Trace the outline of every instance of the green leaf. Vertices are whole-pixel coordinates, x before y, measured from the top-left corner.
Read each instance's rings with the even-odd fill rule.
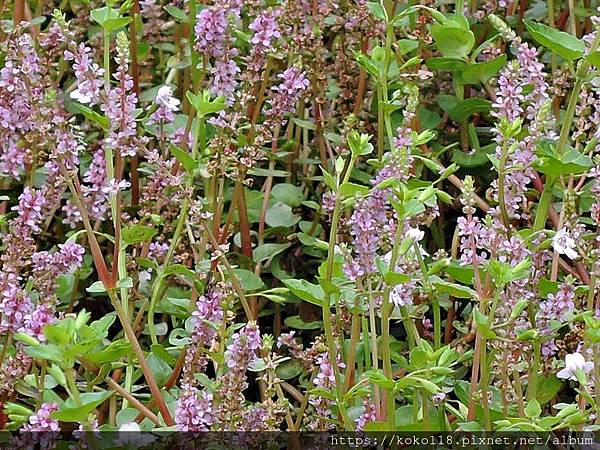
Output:
[[[470,422],[465,422],[459,423],[460,429],[464,432],[479,432],[481,431],[481,427],[479,423],[475,421],[468,421]]]
[[[261,278],[253,272],[249,271],[249,270],[237,268],[238,269],[234,269],[234,272],[240,281],[243,291],[253,291],[261,288],[264,284]]]
[[[296,118],[293,118],[292,121],[297,125],[302,128],[304,128],[310,130],[316,130],[316,124],[313,122]]]
[[[40,343],[35,337],[23,332],[19,332],[15,334],[14,335],[14,339],[16,340],[24,343],[31,346],[38,346],[41,344]]]
[[[111,18],[105,21],[102,26],[106,31],[107,32],[111,32],[123,27],[124,27],[129,24],[132,20],[130,17],[121,17],[117,18]]]
[[[71,397],[61,406],[58,411],[51,413],[51,417],[62,422],[82,422],[86,421],[88,416],[94,409],[113,395],[114,391],[100,391],[102,392],[84,393],[80,394],[81,406],[76,406],[74,401]]]
[[[75,322],[72,318],[66,318],[62,320],[51,324],[44,325],[43,332],[46,337],[48,342],[62,346],[68,345],[73,339],[76,333]]]
[[[591,64],[598,69],[600,69],[600,51],[596,51],[587,55],[586,58],[590,63]]]
[[[459,72],[464,70],[467,65],[465,61],[461,59],[456,58],[440,57],[432,57],[434,58],[429,58],[426,62],[427,67],[432,70],[442,70],[446,71]]]
[[[407,54],[417,49],[418,47],[418,41],[416,40],[405,39],[401,39],[397,41],[398,45],[402,54]]]
[[[474,167],[478,167],[488,163],[489,162],[488,155],[494,151],[495,145],[489,145],[479,149],[475,149],[470,153],[466,153],[458,149],[453,149],[452,161],[462,167],[470,168]]]
[[[510,318],[513,320],[519,317],[522,313],[527,307],[529,303],[530,302],[526,299],[520,299],[515,306],[511,312]]]
[[[350,182],[345,182],[339,186],[339,191],[343,199],[344,198],[351,198],[356,196],[357,194],[363,196],[367,195],[369,191],[369,187]]]
[[[348,144],[354,157],[364,156],[369,154],[373,152],[374,148],[370,142],[371,136],[367,134],[359,134],[355,129],[347,136]]]
[[[159,387],[163,387],[166,382],[170,376],[172,369],[164,360],[152,352],[148,357],[147,360],[148,365]]]
[[[88,119],[96,123],[101,126],[104,130],[108,130],[110,127],[110,120],[105,116],[100,114],[88,107],[77,102],[72,102],[68,105],[77,112],[81,114]]]
[[[266,177],[270,176],[277,177],[286,177],[290,175],[290,172],[281,170],[270,170],[263,168],[253,168],[248,171],[249,176],[250,175],[257,176],[262,176]]]
[[[60,364],[64,362],[64,353],[61,348],[54,344],[44,344],[46,345],[28,346],[25,348],[25,352],[30,356],[36,359],[46,360],[53,361]]]
[[[570,34],[545,25],[540,23],[537,23],[529,19],[525,19],[524,22],[533,39],[545,47],[561,56],[567,60],[574,60],[582,57],[585,46],[583,41]]]
[[[106,289],[102,281],[96,281],[86,288],[86,291],[90,293],[105,293]]]
[[[450,117],[454,121],[459,122],[467,118],[473,114],[480,112],[486,113],[490,111],[492,106],[492,102],[481,98],[477,98],[473,97],[460,102],[448,113]]]
[[[390,431],[390,425],[385,421],[373,421],[365,424],[364,430],[367,432],[379,432]]]
[[[396,285],[405,283],[411,280],[410,276],[400,273],[389,271],[385,273],[384,278],[385,281],[388,286],[394,286]]]
[[[272,190],[271,195],[277,200],[293,208],[299,206],[304,199],[304,195],[301,187],[297,186],[287,183],[282,183],[274,186]]]
[[[269,259],[278,254],[284,251],[291,246],[291,243],[282,244],[274,243],[269,243],[260,245],[253,250],[253,260],[256,262],[260,262]]]
[[[563,382],[554,375],[544,376],[538,374],[537,379],[536,397],[537,401],[541,404],[546,404],[556,396],[563,386]]]
[[[504,65],[506,61],[506,55],[504,54],[499,57],[489,61],[478,63],[469,64],[461,73],[461,81],[465,84],[472,84],[485,83],[495,76]]]
[[[133,288],[133,281],[131,277],[126,277],[117,281],[116,287],[119,288],[124,289],[128,289]]]
[[[322,321],[304,322],[300,316],[296,315],[288,317],[284,320],[285,325],[294,328],[304,330],[309,330],[320,329],[322,326]]]
[[[497,337],[495,333],[491,329],[491,322],[490,318],[481,313],[477,308],[473,308],[473,315],[477,328],[483,337],[490,339],[493,339]]]
[[[167,12],[169,14],[173,17],[178,21],[184,23],[188,23],[189,19],[183,10],[174,6],[170,5],[164,7],[164,8]]]
[[[98,8],[91,11],[90,15],[91,19],[103,27],[106,22],[110,19],[115,19],[119,17],[119,11],[113,8],[107,6]]]
[[[546,144],[543,143],[538,145],[538,158],[534,165],[538,171],[553,176],[557,176],[583,173],[593,166],[593,162],[590,157],[581,153],[569,145],[562,155],[557,155],[554,145]]]
[[[471,299],[476,297],[476,292],[472,289],[466,286],[461,285],[443,280],[438,277],[432,277],[431,278],[435,287],[437,291],[447,293],[452,296],[456,298],[462,298]]]
[[[302,278],[301,280],[295,279],[284,279],[286,280],[281,280],[286,287],[296,296],[310,303],[321,306],[325,294],[321,286],[310,283]]]
[[[191,270],[185,266],[181,264],[173,264],[166,267],[163,272],[163,276],[175,275],[175,274],[179,275],[183,275],[191,279],[195,279],[195,272]]]
[[[151,227],[139,225],[132,225],[132,226],[123,227],[121,236],[122,240],[125,245],[136,244],[142,242],[150,241],[157,233],[157,230]]]
[[[394,381],[385,376],[381,369],[377,370],[372,369],[364,373],[364,376],[366,376],[370,383],[375,384],[382,387],[382,388],[391,390],[395,388],[395,384]]]
[[[321,167],[321,168],[323,175],[323,180],[325,183],[327,187],[329,187],[334,192],[337,188],[337,182],[335,178],[328,171]]]
[[[303,373],[304,369],[302,365],[299,361],[295,360],[288,360],[281,363],[276,367],[275,372],[280,379],[287,380],[292,379]]]
[[[171,151],[175,157],[182,165],[188,173],[193,173],[199,165],[199,162],[193,159],[191,155],[187,152],[172,144],[170,146]]]
[[[385,21],[387,18],[386,12],[379,2],[375,1],[371,1],[367,2],[367,7],[372,14],[377,18]]]
[[[362,67],[372,76],[377,79],[379,76],[379,67],[366,55],[360,52],[354,52],[354,57],[358,64]]]
[[[528,402],[526,407],[525,408],[525,413],[526,417],[531,419],[533,418],[537,418],[540,416],[541,412],[541,408],[539,403],[537,400],[533,399]]]
[[[431,34],[439,50],[443,56],[451,58],[466,58],[473,47],[475,43],[475,38],[472,31],[437,23],[431,26]]]
[[[99,365],[109,362],[117,361],[121,358],[129,354],[132,346],[122,338],[111,343],[104,349],[97,351],[90,351],[85,354],[85,359]]]
[[[225,108],[225,97],[218,97],[214,100],[210,100],[210,92],[206,90],[199,94],[195,94],[191,91],[187,91],[186,95],[191,105],[196,109],[198,118],[202,118],[208,115],[213,114],[219,112]]]
[[[267,210],[265,220],[268,225],[272,227],[291,227],[297,224],[301,220],[301,216],[293,214],[291,207],[281,202],[277,202]]]
[[[417,347],[412,349],[410,353],[409,358],[410,366],[412,370],[418,370],[427,367],[429,359],[428,352],[421,348]]]
[[[108,335],[108,331],[111,326],[116,320],[116,315],[107,315],[100,319],[92,322],[89,326],[95,331],[97,335],[103,338]]]

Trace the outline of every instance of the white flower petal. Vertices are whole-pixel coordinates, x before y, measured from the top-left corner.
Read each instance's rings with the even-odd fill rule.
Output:
[[[122,424],[119,429],[119,432],[128,432],[137,431],[137,432],[141,431],[141,429],[138,423],[134,422],[129,422]]]
[[[571,372],[571,371],[566,368],[564,368],[556,374],[557,378],[564,379],[573,379],[575,378]]]

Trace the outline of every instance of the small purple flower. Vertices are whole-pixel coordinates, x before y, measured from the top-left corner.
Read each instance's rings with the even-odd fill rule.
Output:
[[[36,232],[40,231],[39,225],[42,220],[42,209],[45,204],[45,199],[42,192],[33,189],[26,185],[23,192],[19,197],[19,204],[12,208],[18,213],[18,221],[20,225],[28,227],[31,231]]]
[[[413,294],[416,287],[416,281],[408,281],[408,282],[399,284],[393,287],[390,293],[390,299],[395,306],[402,307],[414,304],[413,303]]]
[[[224,355],[226,364],[230,372],[239,377],[245,377],[245,372],[247,371],[249,363],[256,357],[257,352],[262,346],[262,339],[256,322],[249,322],[238,332],[234,333],[232,337],[231,342],[227,348]]]
[[[45,342],[46,338],[43,332],[43,327],[48,324],[53,322],[55,319],[54,313],[51,307],[47,304],[42,303],[37,305],[33,311],[25,316],[24,321],[25,322],[24,326],[20,331],[34,337],[41,342]]]
[[[43,403],[37,412],[29,417],[29,423],[24,425],[22,429],[23,431],[32,432],[46,432],[50,431],[55,432],[60,431],[58,420],[50,418],[50,414],[58,410],[58,405],[55,403]]]
[[[363,405],[365,409],[363,413],[356,419],[356,431],[364,431],[366,424],[372,422],[376,421],[376,406],[365,399]]]
[[[196,309],[192,314],[192,330],[191,334],[192,342],[197,345],[203,345],[209,347],[216,335],[216,330],[206,322],[212,322],[217,323],[221,321],[223,317],[223,310],[221,306],[221,302],[223,295],[218,289],[212,289],[207,293],[199,297],[196,303]]]
[[[231,104],[233,98],[233,94],[238,84],[236,77],[240,70],[235,61],[231,58],[218,59],[211,70],[213,76],[212,83],[210,87],[210,91],[213,95],[226,97]]]
[[[336,197],[335,192],[331,191],[326,191],[322,196],[322,205],[323,211],[329,214],[333,213],[333,212],[335,205],[335,201]]]
[[[228,25],[227,10],[218,6],[204,9],[198,13],[195,27],[196,43],[196,50],[200,53],[206,53],[211,56],[215,57],[219,57],[224,54],[226,45],[228,38]]]
[[[18,285],[17,278],[13,273],[13,276],[7,278],[3,287],[2,297],[0,300],[0,313],[1,317],[0,326],[0,331],[5,332],[9,331],[16,332],[24,326],[27,315],[33,310],[33,304],[30,297],[23,292]]]
[[[150,115],[149,124],[156,123],[170,123],[174,121],[174,115],[173,113],[179,110],[180,101],[172,95],[172,89],[168,86],[163,86],[158,90],[155,102],[158,106],[158,109]]]
[[[135,120],[136,114],[136,108],[138,101],[137,96],[133,90],[133,80],[129,72],[129,49],[127,41],[124,35],[120,34],[117,38],[117,56],[115,59],[117,63],[117,70],[113,77],[118,81],[116,86],[108,91],[105,99],[101,107],[105,114],[110,120],[110,129],[105,144],[119,152],[123,156],[136,156],[138,146],[136,124]]]
[[[190,432],[209,431],[210,427],[214,421],[212,410],[212,404],[213,398],[212,394],[204,390],[200,394],[195,387],[186,386],[185,390],[178,400],[175,415],[175,421],[177,430],[183,432]]]
[[[262,69],[266,61],[266,57],[267,53],[273,50],[273,41],[281,37],[281,34],[273,11],[271,9],[261,12],[248,27],[255,32],[250,40],[253,45],[249,59],[248,66],[251,71],[258,72]]]
[[[299,102],[309,85],[309,81],[305,76],[306,73],[295,67],[290,67],[277,76],[283,80],[279,85],[272,88],[276,93],[271,103],[271,109],[267,110],[266,114],[271,117],[276,117],[283,121],[283,115],[295,112],[297,103]]]
[[[98,103],[101,90],[103,86],[103,82],[102,78],[105,70],[92,60],[90,48],[81,43],[77,48],[75,52],[65,51],[64,56],[66,60],[74,61],[73,66],[74,71],[77,82],[77,88],[70,93],[70,97],[84,104],[94,105]]]
[[[20,172],[24,171],[24,166],[26,158],[25,152],[17,146],[15,142],[7,141],[0,154],[0,173],[11,175],[13,178],[18,180],[20,176]]]
[[[148,258],[158,259],[162,259],[166,254],[169,248],[169,244],[165,243],[157,242],[153,242],[149,245],[148,252]]]
[[[62,265],[62,269],[67,272],[80,268],[83,262],[83,256],[85,253],[85,248],[78,244],[73,241],[68,241],[64,244],[58,244],[59,251],[58,254],[58,263]]]

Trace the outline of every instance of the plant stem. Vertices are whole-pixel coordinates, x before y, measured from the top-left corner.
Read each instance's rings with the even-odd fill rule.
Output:
[[[123,328],[125,334],[131,344],[132,349],[138,360],[141,369],[152,395],[155,400],[163,418],[167,426],[173,426],[174,422],[162,396],[151,370],[148,364],[144,353],[126,316],[114,289],[107,291]]]
[[[582,59],[576,73],[576,81],[571,93],[560,132],[559,139],[556,149],[557,156],[561,157],[567,146],[569,136],[581,90],[590,68],[590,62],[586,59]],[[538,207],[534,224],[533,233],[544,228],[548,214],[548,210],[552,202],[552,190],[555,179],[552,177],[547,177],[544,187],[544,190]],[[590,46],[589,54],[594,53],[600,44],[600,33],[596,33],[595,37]]]
[[[120,395],[123,397],[124,401],[129,403],[135,408],[144,416],[151,420],[155,425],[159,426],[161,425],[158,417],[125,389],[124,389],[116,382],[110,377],[106,377],[106,381],[108,385]],[[138,418],[135,419],[138,421]]]
[[[131,64],[130,71],[133,83],[133,91],[139,100],[140,95],[139,78],[140,70],[138,60],[138,51],[136,21],[140,13],[140,9],[139,0],[133,0],[130,12],[132,20],[129,26],[129,36],[130,44]],[[138,172],[139,160],[139,156],[136,154],[131,160],[130,174],[131,182],[131,206],[137,206],[139,202],[139,176]]]
[[[182,202],[181,209],[174,234],[170,245],[162,265],[158,272],[152,292],[148,312],[147,321],[153,346],[158,343],[154,319],[154,313],[163,282],[163,274],[166,268],[170,265],[183,231],[190,207],[190,200],[187,194],[193,185],[194,175],[193,171],[187,171],[185,179],[185,196]],[[196,129],[193,138],[193,143],[190,156],[195,161],[198,156],[198,147],[200,143],[202,153],[205,148],[205,127],[204,118],[197,117],[196,122]]]
[[[322,308],[324,328],[325,332],[329,355],[329,361],[332,366],[336,382],[335,391],[338,409],[343,422],[348,431],[354,431],[354,425],[348,415],[344,401],[341,394],[342,388],[340,378],[340,372],[337,360],[337,351],[335,341],[333,335],[333,330],[331,318],[331,293],[328,289],[323,300]],[[341,213],[341,204],[340,193],[336,192],[335,204],[333,214],[329,238],[328,253],[326,264],[326,280],[331,283],[333,275],[335,248],[337,237],[338,226]],[[352,157],[344,178],[344,182],[348,179],[355,161],[354,157]]]
[[[507,234],[510,238],[510,223],[508,211],[506,206],[505,195],[506,164],[508,155],[508,143],[507,139],[503,139],[501,151],[501,157],[499,162],[498,177],[498,197],[502,220],[507,230]]]
[[[423,257],[421,253],[421,249],[417,241],[413,245],[414,250],[420,265],[423,275],[424,281],[432,306],[434,318],[434,347],[437,351],[441,346],[441,311],[439,303],[428,275],[428,270]]]
[[[541,342],[538,338],[533,342],[534,354],[534,358],[529,377],[527,391],[527,397],[529,401],[534,400],[537,394],[537,379],[541,357]]]
[[[481,348],[480,369],[481,373],[480,388],[482,398],[481,402],[484,414],[485,426],[487,430],[492,430],[491,425],[490,411],[489,404],[488,386],[489,380],[489,369],[487,361],[487,350],[486,339],[483,335],[481,338]]]

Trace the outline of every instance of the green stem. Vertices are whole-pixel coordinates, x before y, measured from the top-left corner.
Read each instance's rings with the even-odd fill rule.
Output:
[[[423,430],[430,430],[428,401],[426,389],[421,389],[421,406],[423,418]]]
[[[501,156],[499,164],[498,173],[498,197],[502,220],[507,230],[507,233],[510,237],[510,223],[508,211],[506,206],[505,195],[506,164],[508,156],[508,140],[504,138],[502,145],[501,152]]]
[[[544,186],[544,189],[540,198],[536,215],[532,231],[535,233],[545,228],[546,223],[550,206],[552,202],[553,196],[552,192],[555,178],[547,175]]]
[[[348,431],[354,431],[354,424],[350,419],[347,412],[346,406],[341,394],[342,388],[340,380],[340,375],[339,366],[337,362],[337,349],[333,334],[333,330],[331,316],[331,292],[328,290],[323,300],[322,310],[323,316],[323,321],[330,362],[334,373],[336,383],[335,390],[337,404],[340,416]],[[339,221],[341,214],[341,194],[337,191],[329,238],[328,253],[326,264],[326,280],[331,283],[333,276],[335,248],[337,240],[337,236]],[[355,162],[354,155],[351,159],[342,183],[338,184],[338,187],[349,178],[351,172]]]
[[[441,311],[439,303],[428,275],[428,269],[421,253],[421,249],[417,241],[413,245],[413,246],[422,271],[425,286],[432,304],[434,319],[434,347],[437,351],[441,346]]]
[[[377,104],[378,110],[377,133],[377,143],[378,151],[377,155],[380,162],[384,153],[385,138],[384,137],[384,114],[383,103],[382,88],[378,86],[377,91],[377,98],[378,102]]]
[[[389,316],[391,308],[389,296],[389,292],[384,297],[384,301],[381,307],[381,311],[382,315],[381,319],[382,323],[382,347],[383,367],[385,376],[390,380],[393,380],[393,375],[391,362],[390,343],[390,321]],[[394,430],[395,426],[395,400],[394,389],[391,388],[387,390],[386,406],[387,404],[387,418],[389,430]]]
[[[587,76],[589,76],[590,62],[586,59],[582,59],[576,73],[576,81],[571,93],[565,114],[556,150],[557,156],[562,156],[566,148],[577,105],[582,87]],[[548,214],[548,210],[552,202],[552,188],[555,180],[551,177],[547,177],[545,184],[543,193],[537,211],[533,231],[535,232],[544,228]],[[595,52],[600,44],[600,33],[597,33],[589,49],[590,54]]]
[[[594,373],[594,390],[595,402],[596,418],[595,423],[600,425],[600,351],[599,344],[593,343],[593,351]]]
[[[148,312],[147,321],[151,339],[153,345],[157,344],[158,342],[154,320],[154,315],[156,306],[163,283],[163,274],[166,267],[170,265],[178,244],[183,232],[190,206],[190,200],[187,195],[183,199],[176,228],[170,245],[161,268],[158,270],[157,277],[152,292]],[[197,117],[196,122],[196,126],[191,153],[191,158],[196,161],[198,154],[198,145],[200,141],[201,152],[203,152],[206,146],[205,125],[204,118]],[[187,171],[185,179],[185,190],[187,191],[193,186],[194,175],[192,171]]]
[[[534,352],[534,356],[533,363],[531,368],[530,375],[528,382],[527,395],[528,401],[534,400],[537,395],[537,380],[539,369],[541,357],[541,340],[537,339],[533,342]]]
[[[64,370],[65,377],[69,393],[78,408],[82,406],[80,394],[78,389],[76,383],[74,375],[74,369],[71,367]],[[88,418],[86,417],[83,421],[83,426],[86,432],[92,431]]]

